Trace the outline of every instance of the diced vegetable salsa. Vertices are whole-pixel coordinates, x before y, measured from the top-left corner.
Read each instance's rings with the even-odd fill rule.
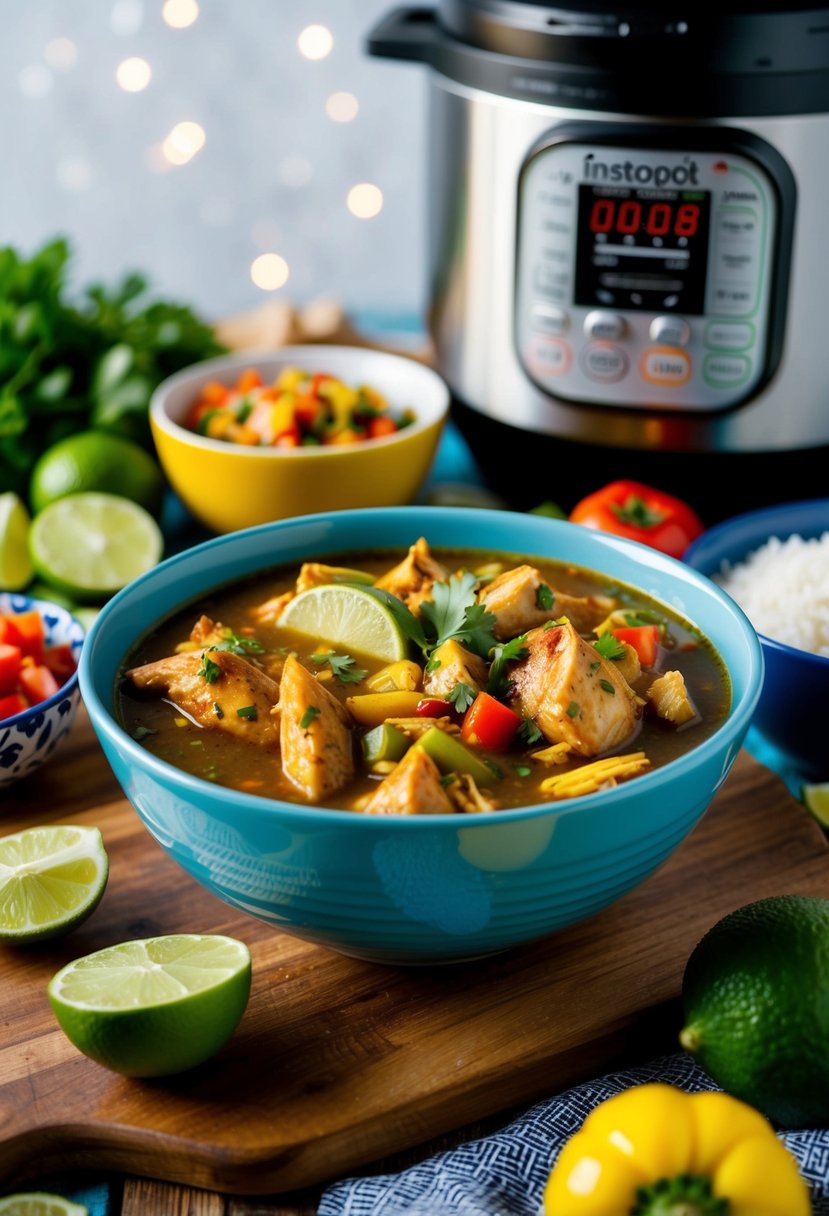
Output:
[[[23,612],[0,615],[0,722],[48,699],[75,673],[76,663],[70,646],[66,644],[47,646],[43,620],[35,608]]]
[[[266,383],[254,368],[242,372],[233,387],[214,381],[207,382],[186,416],[185,427],[203,436],[249,446],[268,446],[286,448],[356,443],[388,436],[411,424],[416,419],[413,409],[393,410],[384,395],[369,385],[350,386],[328,373],[313,373],[297,368],[285,368],[272,383]]]

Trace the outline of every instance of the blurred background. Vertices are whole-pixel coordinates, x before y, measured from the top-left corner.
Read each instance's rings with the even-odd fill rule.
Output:
[[[388,0],[139,0],[0,0],[5,36],[0,42],[0,156],[7,169],[0,197],[0,242],[28,255],[52,236],[65,235],[73,249],[69,280],[83,286],[96,279],[109,283],[131,270],[146,274],[154,293],[192,305],[209,319],[256,308],[267,300],[286,299],[297,305],[332,296],[369,329],[378,318],[406,326],[425,306],[424,242],[425,72],[369,58],[364,48],[371,25],[389,10]]]

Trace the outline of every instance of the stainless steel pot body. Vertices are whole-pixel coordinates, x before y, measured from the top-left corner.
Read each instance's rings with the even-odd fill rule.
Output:
[[[762,452],[806,450],[829,444],[829,306],[829,114],[692,120],[571,109],[509,98],[464,85],[433,71],[430,75],[429,255],[432,287],[429,320],[439,366],[457,398],[477,411],[511,427],[581,443],[658,452]],[[781,353],[769,380],[747,399],[725,410],[667,411],[567,400],[537,385],[522,363],[516,344],[516,283],[519,225],[519,181],[529,152],[558,128],[587,120],[606,126],[685,127],[716,144],[716,127],[746,132],[773,147],[791,169],[797,193],[789,264],[778,289],[787,293]]]

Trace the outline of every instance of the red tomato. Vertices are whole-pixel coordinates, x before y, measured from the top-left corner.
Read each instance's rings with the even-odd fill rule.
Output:
[[[43,663],[45,634],[42,618],[36,608],[5,617],[6,621],[14,636],[8,639],[21,648],[23,655],[31,656],[37,664]]]
[[[663,491],[636,481],[620,480],[611,483],[582,499],[572,510],[569,517],[572,522],[640,542],[676,558],[681,558],[688,546],[704,529],[704,525],[694,510],[685,502]]]
[[[20,647],[6,643],[0,643],[0,695],[7,695],[16,692],[22,657],[22,651]]]
[[[611,630],[612,635],[620,641],[628,644],[636,650],[641,664],[646,667],[653,667],[656,662],[660,637],[660,630],[658,625],[645,625],[647,626],[623,627]]]
[[[370,419],[368,426],[368,437],[373,439],[396,433],[397,427],[393,419],[387,416],[377,416]]]
[[[22,665],[19,672],[19,686],[31,705],[39,704],[58,692],[60,686],[56,678],[46,665]]]
[[[27,702],[17,692],[6,696],[0,697],[0,721],[12,717],[28,708]]]
[[[67,644],[61,644],[46,649],[44,656],[44,663],[60,683],[64,683],[76,670],[75,658],[71,647]]]
[[[465,715],[461,728],[461,735],[466,742],[497,750],[505,748],[511,743],[521,724],[521,718],[508,707],[486,692],[481,692],[477,696]]]

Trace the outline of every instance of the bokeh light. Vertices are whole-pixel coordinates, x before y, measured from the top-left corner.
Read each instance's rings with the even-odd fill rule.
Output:
[[[116,69],[116,79],[118,84],[124,91],[134,93],[142,91],[149,85],[152,75],[152,70],[149,63],[145,59],[138,57],[133,57],[123,60]]]
[[[162,143],[163,154],[170,163],[176,165],[183,165],[190,161],[203,147],[206,141],[206,135],[202,126],[196,122],[190,121],[182,121],[175,125]]]
[[[250,267],[250,273],[253,283],[262,290],[273,291],[280,289],[287,283],[290,273],[288,265],[284,258],[274,253],[266,253],[255,258]]]
[[[334,121],[340,123],[347,123],[353,121],[359,110],[359,104],[357,98],[349,92],[335,92],[329,96],[326,102],[326,114]]]
[[[162,9],[163,20],[172,28],[180,29],[187,28],[195,22],[199,15],[199,6],[197,0],[165,0]]]
[[[58,71],[65,71],[74,67],[77,61],[78,50],[76,44],[71,39],[64,37],[58,37],[49,41],[44,52],[44,60],[51,69]]]
[[[350,189],[347,196],[347,206],[352,215],[361,219],[367,219],[375,217],[383,209],[383,194],[379,187],[371,183],[360,183]]]
[[[321,60],[329,55],[333,47],[333,36],[327,27],[317,24],[313,24],[304,28],[298,36],[297,43],[300,53],[309,60]]]

